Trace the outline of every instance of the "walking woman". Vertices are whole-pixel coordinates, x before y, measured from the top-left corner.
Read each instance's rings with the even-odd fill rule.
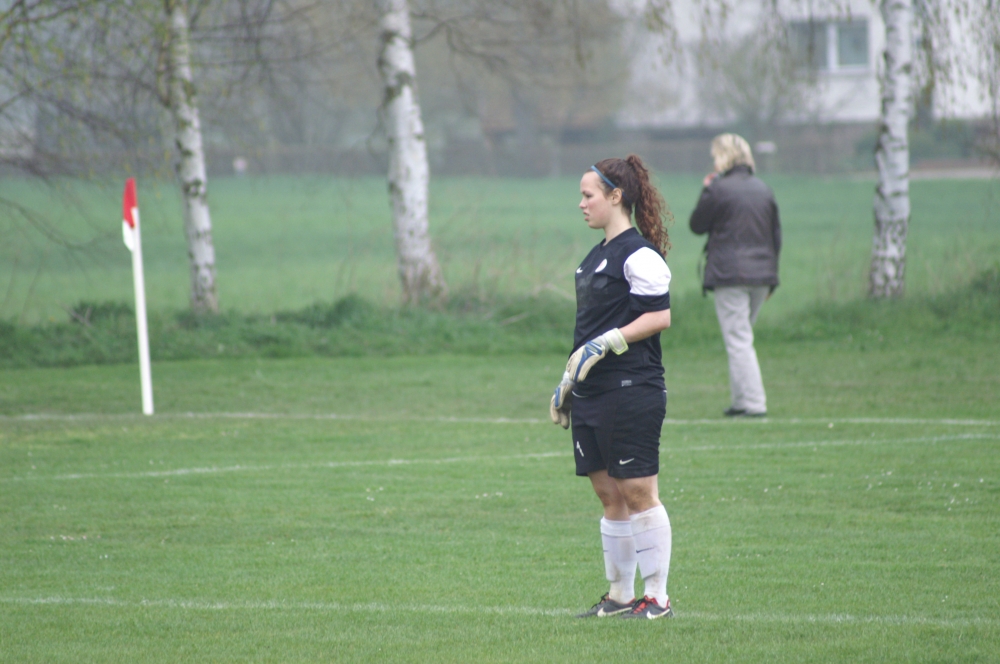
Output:
[[[659,333],[670,326],[670,272],[663,258],[670,245],[663,219],[670,214],[663,198],[650,181],[649,171],[638,156],[630,155],[625,159],[604,159],[582,176],[580,208],[589,227],[603,231],[605,239],[592,249],[576,270],[577,311],[573,350],[562,380],[550,401],[550,412],[553,422],[572,429],[577,476],[588,476],[605,512],[600,525],[609,590],[591,609],[578,617],[620,617],[647,619],[673,616],[666,587],[672,545],[670,521],[658,494],[659,440],[667,405]],[[634,589],[637,566],[645,583],[644,595],[636,600]]]

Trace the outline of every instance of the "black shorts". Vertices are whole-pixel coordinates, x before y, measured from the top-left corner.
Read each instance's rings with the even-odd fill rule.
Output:
[[[658,475],[659,443],[662,425],[666,412],[667,391],[654,386],[641,385],[636,387],[621,388],[590,397],[573,396],[572,409],[572,428],[576,474],[581,477],[605,468],[612,478],[634,478]]]

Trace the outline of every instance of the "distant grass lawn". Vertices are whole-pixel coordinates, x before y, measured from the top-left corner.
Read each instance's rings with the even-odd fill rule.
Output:
[[[434,183],[432,232],[456,298],[447,312],[399,312],[384,183],[375,180],[225,179],[211,183],[223,309],[263,315],[182,322],[187,295],[186,257],[174,193],[139,182],[152,307],[159,315],[163,357],[203,357],[168,363],[154,353],[155,417],[141,417],[135,364],[86,365],[103,357],[133,362],[134,327],[127,315],[96,325],[29,327],[32,322],[61,319],[75,302],[131,301],[131,280],[118,225],[120,189],[81,188],[62,203],[24,182],[3,181],[0,193],[52,212],[72,237],[92,237],[97,223],[108,231],[84,252],[64,253],[31,232],[5,226],[0,266],[0,349],[22,351],[49,332],[67,351],[45,363],[83,366],[40,368],[2,358],[0,373],[0,662],[216,662],[220,661],[581,662],[654,658],[674,662],[1000,662],[1000,273],[1000,214],[991,182],[914,182],[907,300],[873,305],[862,298],[871,232],[871,182],[768,177],[778,196],[785,230],[781,288],[763,310],[756,343],[768,392],[768,420],[726,422],[727,367],[709,299],[701,299],[695,269],[702,242],[685,229],[698,178],[662,179],[677,218],[672,254],[675,326],[663,335],[669,402],[662,438],[661,492],[675,531],[669,587],[677,619],[646,624],[573,620],[605,590],[597,524],[601,510],[586,481],[573,476],[570,437],[547,421],[547,401],[568,351],[573,267],[597,239],[576,214],[576,179],[540,181],[445,180]],[[337,314],[349,321],[310,326],[310,319]],[[476,301],[495,302],[495,308],[461,308]]]
[[[265,313],[299,308],[356,293],[375,303],[397,304],[398,292],[391,224],[384,180],[311,177],[221,178],[209,182],[220,299],[224,309]],[[585,227],[577,210],[578,178],[554,179],[434,179],[431,191],[431,229],[435,246],[453,292],[483,298],[540,293],[572,297],[572,269],[601,236]],[[20,201],[77,240],[99,238],[70,253],[6,218],[0,218],[0,318],[28,323],[49,319],[66,320],[65,308],[81,301],[131,301],[130,261],[120,237],[121,184],[43,187],[21,180],[0,181],[0,195]],[[788,176],[766,176],[780,204],[785,240],[781,268],[783,286],[762,314],[765,321],[818,302],[844,302],[864,295],[872,232],[873,182]],[[996,181],[945,181],[911,182],[913,216],[908,244],[907,284],[912,297],[946,292],[993,264],[1000,253],[1000,185]],[[150,308],[156,311],[184,310],[189,293],[187,258],[176,189],[170,184],[139,180]],[[696,266],[705,239],[691,235],[686,223],[700,191],[699,176],[664,176],[659,180],[677,221],[670,230],[674,247],[669,256],[675,297],[699,292]]]
[[[198,662],[237,661],[574,662],[658,658],[666,661],[931,662],[997,661],[1000,642],[1000,430],[1000,357],[991,341],[940,340],[760,343],[771,419],[736,423],[719,416],[727,398],[725,359],[711,344],[676,349],[666,357],[670,403],[663,433],[661,491],[675,530],[669,589],[678,617],[643,625],[572,618],[605,590],[598,532],[599,505],[585,481],[573,476],[569,434],[545,421],[547,396],[564,360],[563,355],[212,360],[154,364],[158,416],[139,417],[136,369],[130,365],[0,371],[0,649],[4,662]]]

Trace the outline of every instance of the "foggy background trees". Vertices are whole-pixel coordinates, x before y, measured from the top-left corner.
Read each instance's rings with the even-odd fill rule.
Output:
[[[804,3],[729,3],[707,0],[662,4],[660,13],[673,37],[648,46],[649,36],[665,30],[648,25],[648,4],[637,0],[552,2],[451,2],[426,0],[410,3],[420,98],[432,173],[447,175],[459,173],[550,175],[568,170],[580,140],[614,143],[642,141],[655,152],[673,149],[662,138],[699,140],[721,128],[740,130],[756,141],[800,131],[840,131],[829,109],[818,108],[815,60],[831,44],[803,41],[803,15],[775,9]],[[386,171],[387,156],[378,116],[383,93],[378,72],[378,19],[374,3],[243,0],[191,0],[189,4],[193,79],[198,95],[209,173],[233,174],[233,158],[243,156],[249,172],[331,172],[372,174]],[[163,1],[45,2],[11,2],[3,15],[2,162],[30,172],[99,172],[115,167],[173,170],[164,155],[173,145],[171,123],[159,101],[156,72],[163,71]],[[869,155],[851,153],[853,164],[833,163],[800,141],[782,150],[784,167],[832,171],[873,166]],[[700,126],[672,122],[668,112],[690,94],[682,86],[693,87],[711,113]],[[708,159],[702,155],[697,166],[687,159],[663,159],[662,170],[701,170]],[[732,31],[740,12],[753,6],[752,29]],[[871,52],[861,54],[875,67],[876,25],[868,24]],[[873,137],[874,122],[852,119]],[[813,27],[826,29],[827,18],[820,17]],[[701,9],[729,5],[728,13]],[[645,117],[630,117],[637,105]]]
[[[132,172],[162,174],[173,163],[182,200],[191,276],[191,309],[198,314],[218,312],[206,161],[200,103],[207,99],[208,118],[236,118],[236,126],[253,124],[253,96],[273,77],[272,66],[285,60],[284,44],[294,39],[299,7],[263,0],[121,0],[99,2],[92,0],[14,0],[2,15],[3,40],[0,44],[0,92],[6,97],[0,105],[7,144],[14,141],[14,149],[0,150],[0,164],[45,179],[57,177],[103,178]],[[217,125],[224,133],[232,121]]]
[[[209,184],[217,176],[314,172],[335,175],[377,175],[388,178],[387,207],[402,187],[398,173],[535,177],[580,172],[596,155],[640,153],[659,171],[701,172],[708,168],[707,140],[724,129],[743,133],[754,144],[763,170],[827,173],[874,169],[873,152],[879,140],[879,63],[885,40],[876,5],[867,1],[818,3],[778,0],[744,3],[715,0],[408,0],[410,38],[397,42],[413,52],[413,73],[403,75],[414,92],[410,117],[420,121],[425,166],[391,167],[402,143],[394,130],[386,74],[385,3],[342,0],[11,0],[0,4],[0,168],[7,177],[112,179],[133,173],[173,179],[185,207],[185,227],[191,268],[191,310],[217,311]],[[906,162],[952,159],[969,165],[990,154],[1000,165],[997,0],[913,0],[917,50],[904,133],[920,132]],[[417,209],[425,229],[415,278],[409,278],[409,240],[396,246],[404,302],[433,299],[448,292],[433,254],[433,221]],[[990,112],[963,112],[949,135],[942,130],[949,92],[974,85]],[[62,236],[58,225],[6,201],[8,222],[71,245],[82,240]],[[410,212],[393,204],[397,223]]]
[[[484,138],[482,125],[513,123],[517,140],[528,150],[536,144],[538,117],[552,130],[578,107],[601,98],[584,81],[585,64],[593,49],[588,41],[610,26],[597,24],[609,15],[600,2],[404,2],[391,5],[356,1],[326,2],[251,0],[66,0],[58,4],[24,1],[13,2],[2,17],[8,39],[2,44],[6,78],[6,149],[0,159],[13,170],[40,176],[102,177],[124,172],[164,174],[172,161],[182,199],[191,271],[191,305],[193,312],[218,312],[208,184],[211,162],[217,172],[329,171],[356,175],[389,168],[405,302],[442,295],[447,292],[426,231],[427,171],[426,142],[442,147],[452,136]],[[427,54],[426,102],[434,120],[429,137],[424,135],[412,54],[417,45]],[[405,98],[411,128],[402,135],[397,102]],[[405,17],[406,35],[388,40],[388,25]],[[403,71],[397,65],[401,53],[411,60]],[[404,82],[399,99],[393,78]]]

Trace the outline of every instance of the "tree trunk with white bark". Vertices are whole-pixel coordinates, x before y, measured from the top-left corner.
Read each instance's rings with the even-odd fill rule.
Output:
[[[429,169],[424,131],[416,87],[416,76],[408,1],[404,0],[379,0],[381,46],[378,63],[384,89],[384,97],[381,108],[389,149],[388,188],[392,207],[398,271],[402,286],[404,303],[410,304],[444,299],[447,294],[447,288],[432,246],[429,233],[428,204]]]
[[[912,0],[881,0],[880,7],[886,30],[886,43],[881,81],[882,95],[881,116],[875,158],[878,174],[878,182],[874,203],[875,224],[868,296],[875,298],[899,297],[903,295],[906,241],[910,215],[908,126],[912,109],[912,88],[913,60],[912,55],[914,14]]]
[[[212,237],[212,228],[207,195],[206,163],[190,60],[190,47],[187,0],[164,0],[164,7],[168,21],[167,70],[168,105],[174,120],[176,135],[175,140],[178,152],[176,171],[181,187],[191,274],[191,309],[198,314],[219,312],[215,278],[215,255]]]
[[[992,162],[996,169],[1000,169],[1000,0],[987,0],[979,18],[977,29],[982,57],[979,73],[979,79],[985,90],[989,110],[988,119],[990,130],[980,142],[980,148]]]

